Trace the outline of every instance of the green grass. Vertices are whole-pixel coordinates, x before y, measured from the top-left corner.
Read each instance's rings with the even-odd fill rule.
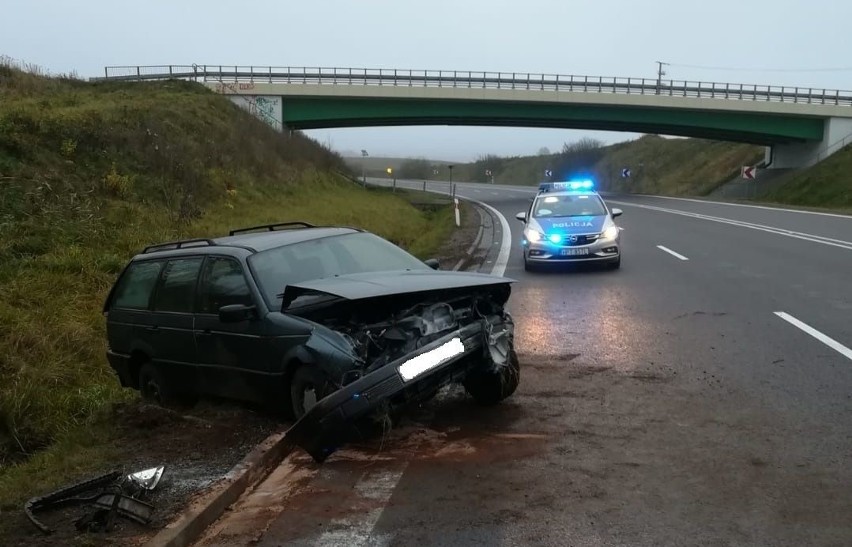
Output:
[[[19,501],[22,495],[32,493],[47,470],[66,480],[63,471],[97,467],[109,450],[100,440],[108,438],[111,405],[136,395],[120,389],[105,359],[105,329],[101,309],[105,296],[125,262],[145,245],[183,237],[221,235],[235,227],[290,220],[362,226],[426,258],[449,236],[451,211],[449,207],[423,210],[384,190],[364,190],[340,174],[347,169],[339,157],[300,134],[282,135],[201,86],[182,82],[139,84],[95,84],[28,74],[6,64],[0,68],[0,323],[0,508]]]
[[[848,210],[852,208],[852,145],[848,145],[834,154],[813,167],[801,171],[792,175],[777,188],[770,193],[761,197],[761,199],[777,203],[815,207],[823,207]]]

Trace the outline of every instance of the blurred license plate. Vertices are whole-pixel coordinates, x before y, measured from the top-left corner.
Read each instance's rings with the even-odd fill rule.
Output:
[[[588,255],[590,251],[586,248],[571,248],[567,249],[560,249],[560,256],[571,256]]]

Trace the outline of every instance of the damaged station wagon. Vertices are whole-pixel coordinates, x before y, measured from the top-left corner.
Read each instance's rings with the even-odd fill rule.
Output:
[[[144,398],[168,405],[206,395],[266,403],[291,414],[297,421],[286,435],[320,462],[345,441],[353,424],[432,397],[441,387],[457,381],[480,404],[495,404],[514,393],[519,381],[519,365],[513,346],[513,323],[504,306],[509,297],[511,279],[475,273],[438,271],[436,260],[423,262],[375,234],[348,227],[319,227],[298,221],[236,230],[227,237],[170,242],[147,247],[129,263],[110,292],[103,310],[107,318],[108,359],[123,386],[138,389]]]

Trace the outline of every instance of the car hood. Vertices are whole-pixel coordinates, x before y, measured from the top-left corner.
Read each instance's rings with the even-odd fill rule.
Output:
[[[591,216],[560,217],[550,218],[536,217],[530,222],[537,224],[540,230],[546,234],[556,233],[571,234],[585,234],[602,232],[608,216],[606,215]]]
[[[283,293],[282,310],[286,309],[297,297],[308,294],[323,294],[350,300],[359,300],[387,296],[442,290],[493,286],[511,283],[515,281],[508,278],[469,272],[436,271],[430,270],[375,272],[351,274],[305,281],[288,285]]]

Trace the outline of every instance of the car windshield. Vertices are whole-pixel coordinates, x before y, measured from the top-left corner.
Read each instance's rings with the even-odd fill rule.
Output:
[[[584,216],[591,216],[606,215],[606,210],[602,202],[597,196],[591,195],[552,195],[548,196],[541,196],[536,199],[533,209],[533,216],[550,218],[557,217]]]
[[[318,239],[279,247],[260,252],[250,257],[248,261],[266,301],[272,307],[276,307],[286,286],[309,280],[351,274],[386,271],[417,270],[429,270],[428,266],[410,254],[382,238],[370,233],[357,233]]]

